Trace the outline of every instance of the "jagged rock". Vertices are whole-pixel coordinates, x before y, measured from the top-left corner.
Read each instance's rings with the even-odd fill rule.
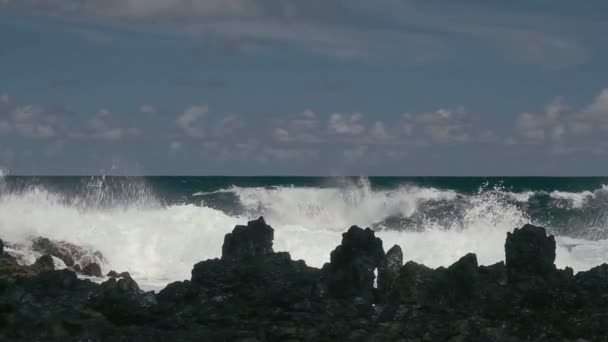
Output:
[[[330,263],[326,264],[323,269],[326,279],[329,295],[335,298],[348,298],[361,297],[367,302],[373,301],[374,272],[382,263],[385,256],[381,240],[375,237],[374,232],[368,228],[364,230],[356,226],[352,226],[343,236],[341,245],[331,252],[330,259]]]
[[[36,261],[31,267],[39,272],[47,271],[51,271],[55,269],[54,261],[51,255],[44,255],[39,258]]]
[[[608,264],[603,264],[587,271],[578,273],[575,277],[575,284],[583,305],[604,308],[608,305]]]
[[[15,281],[18,278],[27,278],[36,276],[42,272],[54,270],[55,267],[53,258],[49,255],[44,255],[37,259],[35,263],[29,266],[19,265],[15,258],[6,253],[0,254],[0,279]]]
[[[226,235],[222,249],[222,260],[238,260],[251,257],[265,255],[273,253],[273,249],[274,229],[265,223],[264,219],[261,217],[256,220],[248,222],[246,226],[239,225],[234,228],[233,232]]]
[[[127,272],[125,272],[119,273],[113,270],[109,271],[106,276],[112,278],[131,278],[130,274]]]
[[[3,254],[4,252],[4,244],[3,240],[0,239],[0,254]]]
[[[92,264],[97,264],[97,266],[90,266],[89,269],[89,274],[82,272],[86,275],[98,274],[96,269],[104,260],[103,255],[98,251],[91,251],[87,249],[65,241],[55,241],[42,237],[38,237],[32,240],[32,249],[37,252],[53,256],[63,261],[65,265],[80,273],[80,272]]]
[[[118,280],[111,278],[100,285],[91,297],[91,305],[102,313],[112,322],[119,325],[126,324],[131,324],[147,320],[150,316],[149,308],[156,305],[156,299],[153,292],[147,293],[141,290],[135,281],[130,278],[122,278]]]
[[[52,241],[47,238],[42,237],[38,237],[32,241],[32,249],[37,252],[54,256],[60,259],[69,267],[74,265],[75,261],[70,252],[67,248],[62,248],[63,246]]]
[[[385,296],[391,292],[394,283],[399,275],[399,270],[403,264],[403,254],[400,246],[396,245],[387,251],[385,258],[378,268],[378,277],[377,282],[380,293]]]
[[[553,236],[547,236],[544,228],[527,224],[520,229],[516,229],[511,233],[507,233],[507,237],[505,245],[506,265],[508,280],[513,282],[530,275],[536,275],[543,276],[548,274],[555,270],[554,262],[556,257],[555,250],[556,244]]]
[[[0,341],[7,341],[181,341],[327,341],[340,340],[394,341],[603,341],[608,334],[608,264],[572,276],[572,269],[558,270],[552,267],[553,260],[547,250],[551,240],[537,229],[526,228],[515,230],[506,246],[508,266],[501,262],[488,266],[479,266],[475,254],[467,254],[449,267],[430,268],[409,261],[401,267],[402,253],[398,247],[392,247],[385,256],[380,242],[371,231],[354,227],[344,234],[342,244],[331,254],[331,261],[321,270],[309,267],[302,261],[293,261],[288,253],[273,253],[271,231],[260,224],[263,240],[244,225],[227,240],[225,257],[201,262],[194,266],[191,281],[171,283],[158,294],[143,292],[128,274],[108,273],[109,280],[101,284],[81,279],[71,270],[47,270],[54,264],[51,256],[42,256],[33,266],[21,266],[9,253],[0,253]],[[387,293],[374,307],[373,271],[378,267],[378,291]]]
[[[297,301],[311,297],[316,289],[320,271],[309,267],[302,261],[295,261],[291,260],[289,253],[281,252],[235,261],[230,261],[217,259],[204,261],[196,264],[192,271],[192,284],[203,288],[213,297],[227,297],[244,298],[251,301],[272,302],[278,305],[290,305]]]
[[[478,281],[479,269],[476,254],[470,253],[461,258],[447,269],[447,274],[449,278],[449,283],[448,290],[454,295],[458,297],[464,296],[465,297],[469,297],[473,295]]]
[[[100,277],[104,276],[103,275],[101,268],[98,264],[94,263],[90,263],[83,268],[82,269],[81,273],[88,276]]]

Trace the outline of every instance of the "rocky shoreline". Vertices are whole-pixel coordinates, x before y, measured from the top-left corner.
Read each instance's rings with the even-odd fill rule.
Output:
[[[400,246],[394,246],[385,252],[382,242],[371,229],[352,227],[343,235],[342,243],[331,253],[330,261],[321,269],[309,267],[302,261],[293,261],[288,253],[273,251],[273,229],[260,218],[236,229],[225,237],[221,258],[199,262],[193,267],[191,280],[172,283],[158,293],[142,291],[128,273],[111,273],[108,280],[100,284],[78,278],[76,272],[99,276],[98,265],[93,261],[85,265],[61,258],[62,251],[47,240],[39,240],[38,246],[45,254],[30,266],[23,266],[0,245],[0,341],[387,341],[608,341],[608,264],[574,275],[572,269],[556,269],[555,264],[555,241],[543,228],[527,225],[506,235],[505,262],[479,267],[475,254],[468,254],[449,267],[432,269],[413,262],[404,263]],[[69,268],[56,271],[55,258],[60,258]],[[75,254],[78,246],[62,245]]]

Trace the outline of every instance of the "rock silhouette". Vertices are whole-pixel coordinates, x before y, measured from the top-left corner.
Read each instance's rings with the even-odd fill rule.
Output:
[[[382,244],[371,229],[352,227],[344,234],[340,245],[331,253],[330,260],[322,269],[310,268],[302,261],[292,260],[289,253],[273,251],[273,229],[261,218],[238,227],[225,237],[221,258],[202,261],[193,266],[191,279],[170,284],[158,293],[142,291],[128,273],[109,272],[108,280],[99,284],[80,278],[70,269],[54,270],[56,251],[51,248],[31,266],[20,265],[11,255],[0,250],[0,341],[314,341],[603,341],[608,339],[608,264],[574,275],[571,269],[560,270],[555,267],[555,241],[543,228],[527,225],[506,235],[505,262],[479,267],[476,254],[467,254],[450,266],[434,269],[409,261],[404,264],[400,246],[394,246],[385,253]]]

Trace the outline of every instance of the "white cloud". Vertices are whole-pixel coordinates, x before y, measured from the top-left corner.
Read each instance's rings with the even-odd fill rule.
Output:
[[[140,134],[140,129],[133,127],[127,127],[116,118],[116,115],[107,109],[99,109],[95,115],[89,119],[83,128],[73,127],[70,136],[81,138],[91,138],[112,141],[118,141],[129,136],[135,136]]]
[[[200,125],[202,120],[208,112],[208,106],[191,106],[184,111],[177,119],[176,122],[177,126],[183,130],[186,134],[192,137],[199,138],[204,137],[204,130]]]
[[[270,125],[272,134],[275,139],[284,143],[288,142],[292,143],[311,144],[319,143],[323,141],[322,133],[319,128],[320,124],[316,114],[312,110],[308,109],[302,113],[294,116],[289,116],[282,118],[271,119],[268,125]]]
[[[365,130],[365,126],[363,125],[362,120],[363,116],[359,113],[355,113],[351,115],[345,115],[337,113],[333,113],[330,117],[328,125],[329,129],[333,132],[338,134],[357,135],[361,133]]]
[[[482,128],[472,115],[463,108],[447,109],[449,108],[441,108],[435,111],[415,114],[406,112],[403,116],[403,134],[419,141],[426,141],[434,143],[455,143],[478,142],[483,140],[487,140],[488,136],[495,135],[492,131]]]
[[[247,123],[245,118],[235,115],[228,115],[223,118],[214,126],[213,131],[213,135],[218,138],[237,134],[241,133],[248,128]]]
[[[54,137],[57,133],[59,123],[55,115],[45,112],[44,108],[29,105],[25,105],[9,109],[8,119],[3,120],[0,123],[0,132],[7,133],[15,133],[24,137],[39,138],[47,138]]]
[[[286,142],[289,141],[289,132],[286,130],[282,128],[276,128],[274,132],[276,139],[282,142]]]
[[[559,153],[567,153],[572,151],[597,150],[598,142],[604,140],[603,135],[608,132],[608,89],[603,89],[590,105],[578,109],[565,106],[561,98],[556,99],[546,106],[543,112],[539,114],[524,112],[518,115],[517,127],[521,140],[526,143],[551,142]]]
[[[604,121],[604,120],[608,120],[608,88],[602,90],[598,96],[597,96],[592,104],[582,112],[582,116],[596,119]]]
[[[389,135],[387,134],[385,126],[383,122],[381,121],[376,121],[371,129],[371,133],[372,137],[378,140],[385,140],[389,139]]]

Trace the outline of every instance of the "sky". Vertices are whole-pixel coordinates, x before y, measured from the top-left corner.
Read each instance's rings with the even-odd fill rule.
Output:
[[[579,2],[567,0],[512,1],[474,0],[375,0],[0,0],[0,169],[17,175],[277,175],[530,176],[608,175],[608,2],[603,0]]]

